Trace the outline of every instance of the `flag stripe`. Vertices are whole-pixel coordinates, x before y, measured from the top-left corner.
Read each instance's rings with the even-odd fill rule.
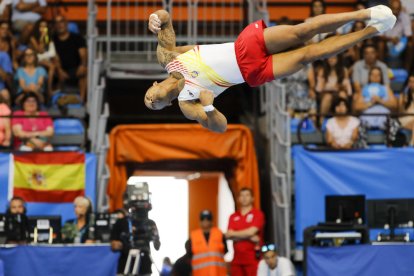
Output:
[[[66,190],[70,191],[83,189],[85,185],[85,168],[84,164],[54,165],[42,165],[23,163],[15,161],[14,166],[14,187],[19,188],[32,189],[41,191],[62,190]]]
[[[14,188],[13,195],[22,197],[25,201],[30,202],[43,202],[56,203],[69,202],[73,202],[76,197],[84,195],[84,189],[71,191],[62,191],[58,190],[50,191],[39,191],[30,189],[18,188]]]
[[[41,165],[56,165],[79,164],[85,164],[85,156],[83,153],[75,152],[53,153],[41,152],[43,153],[34,153],[14,154],[14,160],[22,163],[33,164],[33,163]]]

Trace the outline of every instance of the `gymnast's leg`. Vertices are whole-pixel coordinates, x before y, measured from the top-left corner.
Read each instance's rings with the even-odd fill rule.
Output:
[[[308,45],[298,49],[273,55],[272,57],[273,67],[273,72],[275,79],[285,77],[302,69],[308,64],[316,60],[330,57],[338,54],[353,46],[357,43],[363,40],[374,36],[379,33],[377,29],[371,26],[369,26],[363,30],[343,35],[334,36],[315,44]]]
[[[362,21],[372,19],[372,20],[381,19],[387,16],[387,14],[392,14],[391,10],[384,6],[377,6],[373,8],[350,12],[334,14],[323,14],[310,19],[307,22],[292,26],[286,25],[277,26],[266,28],[264,31],[264,35],[265,43],[268,53],[272,55],[283,51],[289,48],[302,45],[316,35],[320,33],[335,32],[337,28],[349,22],[357,20]]]

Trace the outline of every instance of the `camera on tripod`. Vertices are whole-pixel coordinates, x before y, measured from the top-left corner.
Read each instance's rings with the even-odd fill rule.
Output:
[[[152,261],[150,251],[150,242],[152,241],[155,249],[158,250],[160,247],[160,240],[156,223],[148,217],[148,213],[152,208],[148,183],[140,181],[138,177],[130,177],[127,183],[127,187],[124,199],[124,207],[128,210],[129,232],[129,248],[130,248],[124,274],[127,275],[137,275],[151,273],[151,265]],[[131,269],[131,265],[133,264],[132,272]]]

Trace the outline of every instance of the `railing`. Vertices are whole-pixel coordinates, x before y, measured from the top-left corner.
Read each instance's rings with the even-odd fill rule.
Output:
[[[169,0],[153,1],[131,0],[108,0],[107,5],[106,35],[98,36],[99,49],[104,49],[107,75],[117,78],[157,79],[166,77],[166,73],[157,62],[156,53],[157,40],[155,36],[148,31],[147,21],[150,14],[159,9],[167,9],[170,13],[176,35],[177,45],[233,42],[251,18],[250,9],[255,9],[252,0],[245,6],[243,0]]]
[[[291,154],[290,131],[290,119],[289,115],[286,111],[286,86],[278,81],[274,81],[265,85],[265,92],[261,97],[261,103],[266,105],[266,110],[268,130],[268,137],[270,144],[270,168],[272,200],[272,219],[274,223],[273,234],[275,241],[279,247],[278,253],[283,256],[290,257],[291,253],[291,241],[290,237],[291,215],[291,197],[292,193],[291,178]]]

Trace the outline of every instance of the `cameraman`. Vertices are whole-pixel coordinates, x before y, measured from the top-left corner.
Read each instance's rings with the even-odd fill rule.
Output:
[[[139,249],[141,252],[139,271],[138,275],[151,275],[152,271],[151,268],[152,262],[150,256],[150,250],[149,243],[152,239],[156,251],[160,248],[160,241],[157,227],[154,221],[148,219],[147,215],[142,217],[138,222],[138,224],[145,226],[150,236],[147,241],[147,237],[139,237],[143,234],[142,236],[148,236],[144,233],[142,233],[137,228],[137,221],[133,221],[133,220],[126,210],[124,212],[125,216],[117,220],[112,229],[110,238],[112,250],[121,252],[118,264],[118,274],[123,274],[127,260],[129,251],[131,249]],[[135,246],[139,243],[139,246]]]
[[[23,198],[16,196],[10,199],[8,210],[7,208],[6,215],[5,229],[6,235],[6,244],[26,244],[28,240],[29,234],[29,229],[28,220],[26,215],[26,211],[25,202]]]

